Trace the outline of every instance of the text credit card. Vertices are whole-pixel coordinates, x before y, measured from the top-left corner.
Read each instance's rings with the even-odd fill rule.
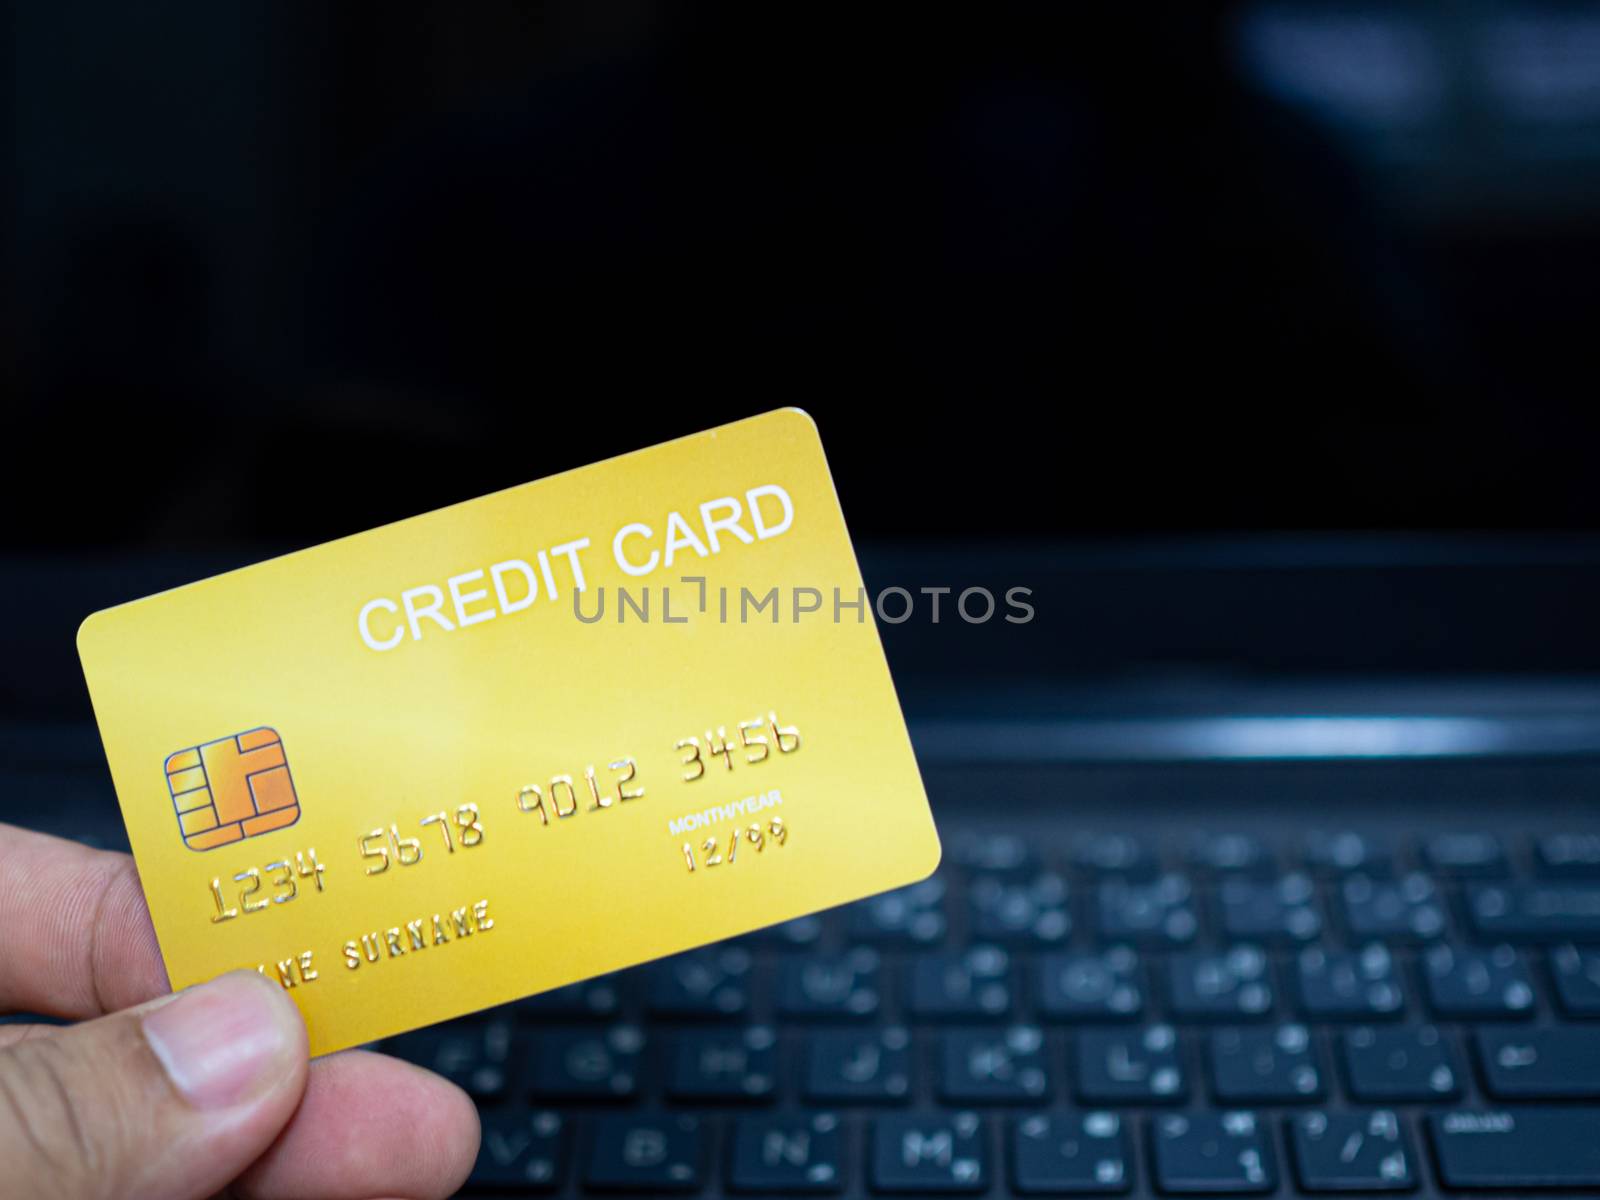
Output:
[[[924,878],[938,863],[939,843],[816,427],[793,409],[767,413],[96,613],[82,625],[78,645],[129,836],[173,987],[183,987],[237,967],[259,968],[281,982],[302,1008],[314,1054],[358,1044],[756,929]]]

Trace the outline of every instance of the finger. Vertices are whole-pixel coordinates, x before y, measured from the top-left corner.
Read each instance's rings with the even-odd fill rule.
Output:
[[[97,850],[0,823],[0,929],[16,932],[0,955],[0,1011],[21,1010],[72,1018],[94,1017],[139,1003],[170,990],[133,861],[125,854]]]
[[[315,1061],[301,1106],[279,1139],[237,1185],[235,1194],[250,1200],[367,1200],[383,1197],[423,1200],[454,1195],[470,1171],[477,1154],[479,1131],[476,1109],[463,1091],[441,1078],[401,1061],[361,1051],[348,1051]]]
[[[0,824],[0,928],[28,928],[33,932],[0,955],[0,1007],[73,1018],[98,1016],[167,993],[168,982],[131,858]],[[447,1195],[470,1170],[477,1148],[477,1112],[460,1090],[425,1071],[376,1055],[355,1052],[321,1059],[311,1066],[305,1105],[250,1179],[263,1197],[319,1194],[332,1184],[344,1189],[329,1195]],[[0,1026],[0,1047],[54,1032],[50,1026]],[[350,1119],[360,1122],[364,1136],[347,1140],[333,1132]]]
[[[276,1142],[229,1194],[252,1200],[288,1200],[315,1195],[320,1200],[364,1200],[377,1196],[411,1199],[453,1195],[471,1169],[478,1149],[479,1129],[475,1106],[459,1088],[434,1074],[387,1056],[352,1050],[315,1060],[311,1065],[302,1102]],[[58,1026],[16,1024],[0,1026],[0,1050],[19,1041],[61,1032]]]
[[[43,1036],[61,1028],[58,1026],[43,1024],[8,1023],[0,1026],[0,1051],[17,1042],[30,1037]]]
[[[298,1105],[306,1085],[307,1042],[298,1012],[281,987],[253,972],[236,972],[146,1006],[45,1035],[20,1039],[0,1053],[0,1163],[6,1163],[6,1195],[26,1200],[200,1200],[230,1183],[273,1142]]]

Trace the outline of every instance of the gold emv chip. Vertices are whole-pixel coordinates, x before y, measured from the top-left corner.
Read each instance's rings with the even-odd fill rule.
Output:
[[[301,814],[281,739],[273,728],[261,727],[174,753],[165,762],[167,780],[183,839],[190,849],[203,851],[292,825]]]

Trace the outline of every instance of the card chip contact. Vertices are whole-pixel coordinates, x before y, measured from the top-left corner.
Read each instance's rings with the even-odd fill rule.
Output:
[[[167,780],[183,840],[190,849],[203,851],[292,825],[299,819],[300,809],[280,736],[273,728],[261,727],[174,753],[164,762]]]

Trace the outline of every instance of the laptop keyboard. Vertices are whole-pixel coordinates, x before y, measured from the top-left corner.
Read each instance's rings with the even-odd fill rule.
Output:
[[[467,1191],[486,1194],[1011,1195],[1232,1195],[1600,1189],[1600,831],[1508,836],[1468,830],[1393,841],[1351,830],[1276,842],[1243,833],[1161,844],[1130,833],[1039,838],[946,830],[946,863],[932,880],[845,908],[395,1039],[384,1048],[455,1079],[480,1104],[485,1141]]]

